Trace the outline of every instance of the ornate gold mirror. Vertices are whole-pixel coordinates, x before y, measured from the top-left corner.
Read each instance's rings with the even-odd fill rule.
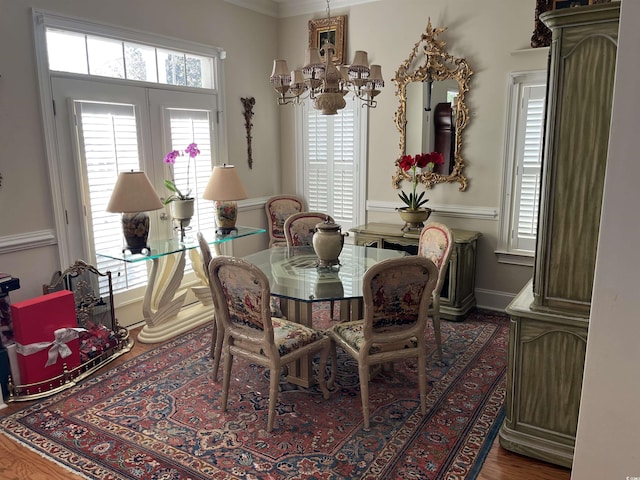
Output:
[[[398,189],[402,180],[410,180],[410,175],[399,167],[399,162],[403,155],[438,151],[443,154],[445,161],[443,165],[438,165],[433,172],[424,171],[418,175],[418,179],[427,189],[438,183],[459,182],[461,192],[467,189],[468,181],[464,174],[464,160],[462,156],[463,134],[468,122],[469,113],[465,100],[465,96],[469,89],[469,80],[473,72],[464,58],[453,57],[445,51],[445,42],[436,39],[447,28],[433,28],[429,18],[426,31],[414,46],[410,55],[398,69],[393,79],[396,84],[396,94],[399,99],[399,106],[395,116],[395,122],[400,135],[399,156],[396,162],[396,172],[392,178],[393,187]]]

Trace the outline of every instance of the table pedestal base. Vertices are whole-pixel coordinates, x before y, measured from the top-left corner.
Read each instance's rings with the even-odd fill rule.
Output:
[[[208,322],[213,321],[214,317],[212,305],[193,304],[195,305],[184,307],[179,311],[178,315],[164,323],[157,325],[151,325],[148,323],[143,327],[137,337],[137,340],[142,343],[155,343],[162,342],[177,336],[192,329],[205,324]]]
[[[206,294],[210,287],[202,285],[195,287],[196,293],[201,302],[191,306],[183,307],[187,291],[177,292],[183,279],[185,264],[185,251],[176,253],[153,259],[151,272],[143,303],[143,313],[146,325],[142,329],[137,338],[142,343],[156,343],[164,341],[213,320],[214,316],[214,311],[210,296]],[[196,250],[190,250],[190,256],[197,275],[202,281],[204,277],[201,265],[201,259]],[[215,253],[219,255],[219,250],[215,248]]]

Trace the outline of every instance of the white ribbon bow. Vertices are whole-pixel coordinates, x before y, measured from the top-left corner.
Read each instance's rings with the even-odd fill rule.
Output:
[[[77,338],[81,332],[86,332],[87,330],[83,328],[62,328],[54,331],[54,341],[50,342],[38,342],[26,345],[16,344],[16,351],[22,355],[31,355],[47,348],[51,346],[48,353],[48,358],[45,367],[55,364],[57,360],[58,355],[64,359],[71,355],[72,352],[66,343]]]

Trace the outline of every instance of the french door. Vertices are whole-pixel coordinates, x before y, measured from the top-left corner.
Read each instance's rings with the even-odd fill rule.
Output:
[[[146,285],[148,262],[129,264],[96,256],[96,252],[120,248],[124,246],[119,214],[107,213],[106,207],[118,175],[121,171],[141,170],[146,173],[161,198],[170,195],[163,185],[164,180],[172,177],[179,186],[188,187],[196,201],[196,211],[190,227],[195,231],[214,225],[213,207],[200,197],[219,152],[216,136],[216,95],[117,84],[92,80],[61,77],[52,77],[52,91],[56,109],[55,122],[61,177],[67,232],[60,236],[60,248],[65,249],[68,258],[83,258],[101,271],[111,270],[114,283],[114,291],[121,302],[142,297],[142,288]],[[150,237],[163,238],[173,234],[169,206],[150,213]],[[189,143],[197,143],[200,154],[189,162],[187,156],[179,157],[171,172],[163,160],[167,152],[174,150],[183,151]]]

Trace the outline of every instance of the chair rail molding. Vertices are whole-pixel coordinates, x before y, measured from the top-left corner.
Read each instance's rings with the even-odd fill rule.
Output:
[[[237,201],[238,207],[238,211],[247,211],[263,209],[266,202],[270,197],[254,197],[256,198],[251,198],[244,200]]]
[[[488,220],[498,221],[498,209],[490,207],[483,207],[460,205],[430,203],[427,205],[437,214],[446,217],[451,217]],[[388,213],[394,213],[399,206],[398,202],[367,201],[367,211],[383,212]]]
[[[55,245],[57,244],[57,239],[54,230],[40,230],[12,235],[2,236],[0,238],[0,254],[5,254],[40,247]]]

